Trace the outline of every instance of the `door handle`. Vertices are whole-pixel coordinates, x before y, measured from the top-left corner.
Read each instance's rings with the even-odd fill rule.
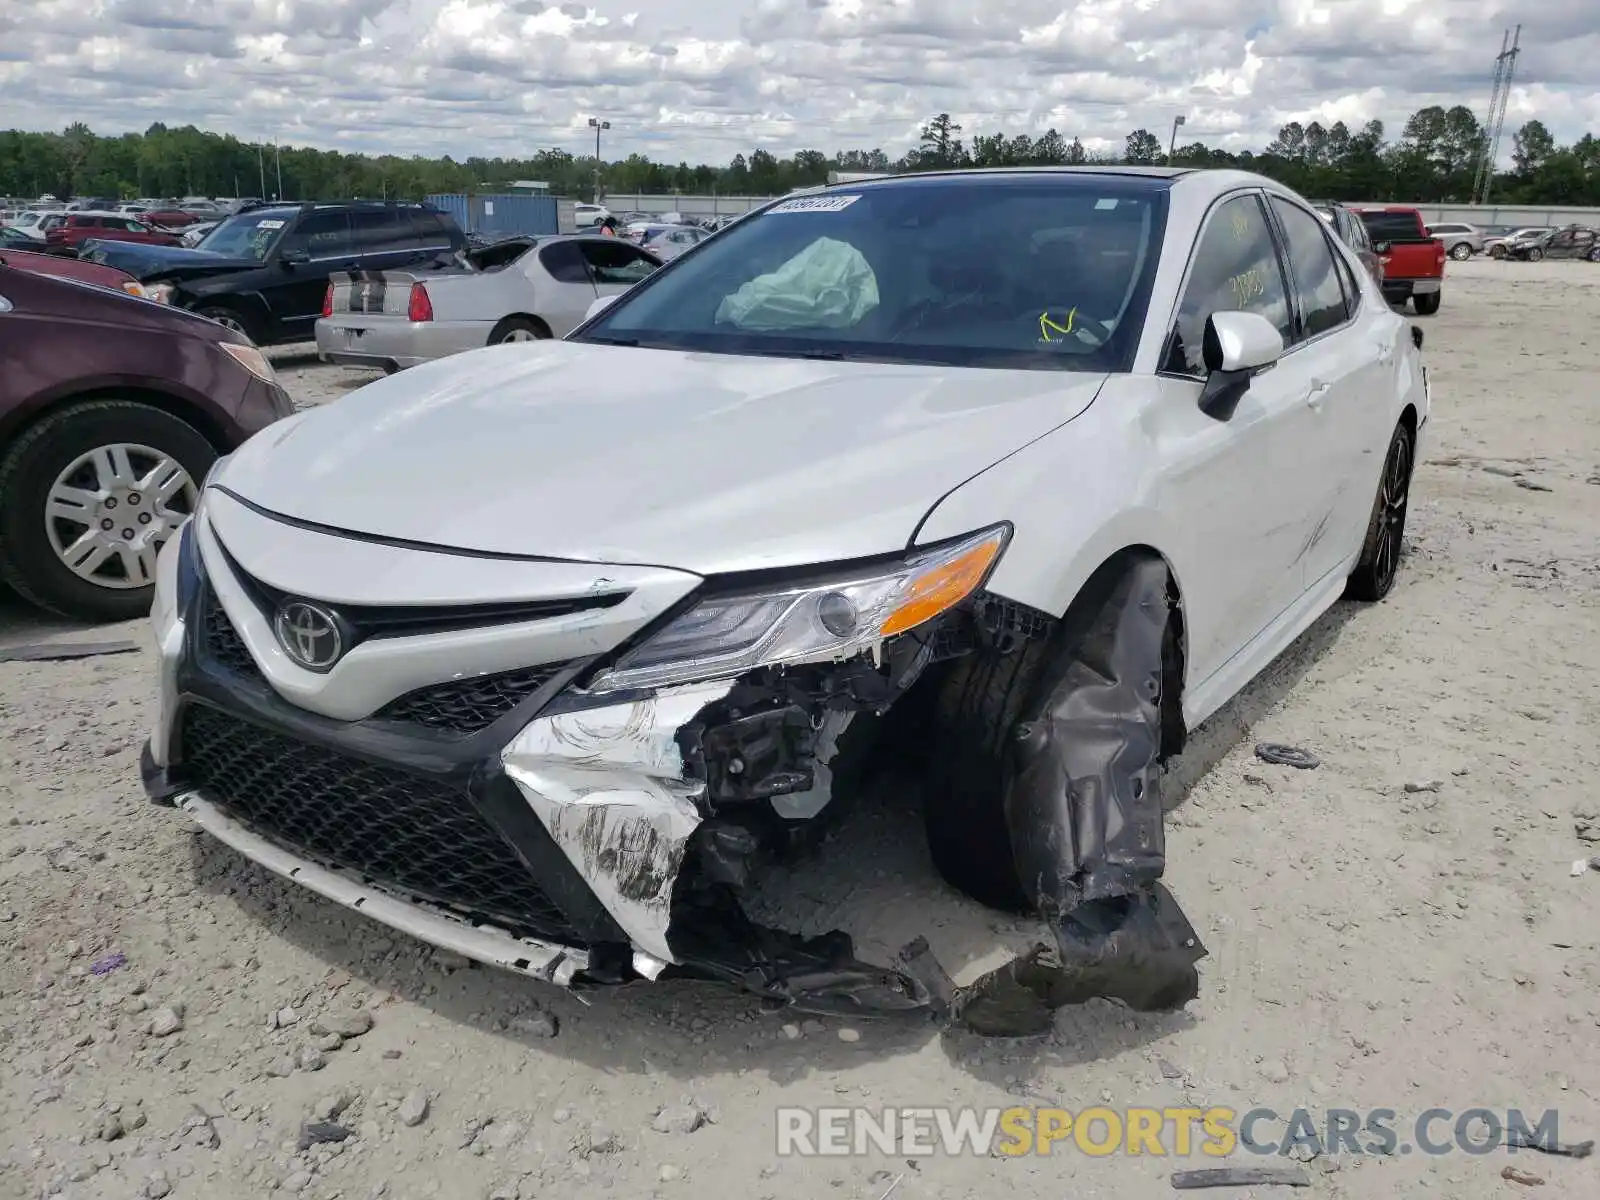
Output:
[[[1313,379],[1311,388],[1307,396],[1307,402],[1314,409],[1320,409],[1331,389],[1331,384]]]

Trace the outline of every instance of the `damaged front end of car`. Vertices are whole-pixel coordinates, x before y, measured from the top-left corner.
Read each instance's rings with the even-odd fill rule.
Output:
[[[1182,676],[1172,654],[1175,596],[1161,560],[1135,561],[1061,621],[1005,601],[983,589],[1011,534],[1000,526],[913,556],[796,582],[717,586],[577,681],[504,747],[502,766],[561,850],[629,939],[626,972],[651,979],[684,975],[721,980],[778,1002],[817,1012],[949,1014],[987,1033],[1037,1033],[1057,1006],[1105,995],[1144,1011],[1179,1008],[1196,994],[1199,939],[1159,880],[1165,866],[1158,768],[1165,740],[1163,698]],[[870,759],[913,741],[922,770],[936,776],[950,766],[941,746],[961,730],[943,726],[941,694],[956,686],[950,670],[973,656],[1027,656],[1017,719],[995,764],[993,817],[1008,838],[1024,904],[1047,922],[1054,941],[963,989],[955,988],[920,937],[890,966],[862,962],[842,930],[807,939],[751,920],[740,900],[771,865],[802,852],[848,804]]]

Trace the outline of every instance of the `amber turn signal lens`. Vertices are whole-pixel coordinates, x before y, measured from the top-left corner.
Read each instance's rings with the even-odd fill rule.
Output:
[[[1004,543],[1004,535],[997,531],[993,537],[950,560],[932,565],[909,583],[899,606],[891,612],[881,627],[881,636],[888,637],[919,626],[962,601],[980,585],[997,558]]]

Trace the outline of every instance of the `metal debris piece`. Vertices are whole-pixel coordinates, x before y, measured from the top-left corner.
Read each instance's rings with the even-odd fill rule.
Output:
[[[1258,1167],[1236,1168],[1229,1167],[1173,1172],[1170,1185],[1176,1190],[1194,1190],[1221,1187],[1273,1186],[1310,1187],[1312,1181],[1297,1167]]]
[[[351,1130],[339,1124],[329,1121],[312,1121],[303,1125],[297,1142],[299,1149],[303,1151],[316,1144],[341,1143],[353,1135]]]
[[[104,655],[138,652],[141,646],[135,641],[119,641],[98,643],[26,643],[9,647],[0,647],[0,662],[11,661],[52,661],[67,660]]]
[[[124,953],[117,951],[95,961],[90,967],[90,973],[97,977],[104,976],[126,964],[127,960]]]
[[[1316,769],[1320,764],[1320,758],[1312,752],[1296,747],[1281,744],[1264,742],[1256,744],[1254,751],[1256,758],[1271,764],[1288,766],[1300,769]]]
[[[1527,1186],[1542,1186],[1546,1182],[1542,1177],[1526,1172],[1521,1171],[1514,1167],[1508,1165],[1501,1171],[1501,1178],[1509,1181]]]
[[[1521,476],[1514,478],[1514,483],[1518,486],[1526,490],[1542,492],[1552,492],[1551,488],[1545,485],[1537,483]]]

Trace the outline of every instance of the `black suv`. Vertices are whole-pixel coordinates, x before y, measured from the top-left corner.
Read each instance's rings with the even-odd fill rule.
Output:
[[[192,250],[170,249],[136,255],[141,261],[123,267],[148,285],[164,288],[166,299],[242,332],[258,345],[274,345],[312,339],[331,273],[390,270],[448,258],[467,248],[467,239],[451,217],[425,205],[388,202],[349,202],[254,206],[225,219]],[[116,266],[117,251],[107,249],[107,264]]]

